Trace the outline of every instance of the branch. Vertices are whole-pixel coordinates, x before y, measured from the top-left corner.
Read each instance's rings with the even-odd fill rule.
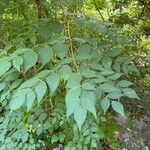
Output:
[[[35,0],[36,7],[37,13],[39,20],[42,16],[41,9],[41,0]]]
[[[95,8],[98,12],[103,21],[105,21],[105,20],[99,8],[98,8],[95,0],[93,0],[93,1]]]

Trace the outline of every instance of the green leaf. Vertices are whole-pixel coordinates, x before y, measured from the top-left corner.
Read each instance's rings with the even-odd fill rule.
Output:
[[[51,124],[49,122],[45,122],[43,125],[43,128],[47,130],[47,129],[51,127]]]
[[[101,65],[96,62],[92,62],[90,65],[90,67],[91,69],[101,71],[103,68]]]
[[[59,139],[57,135],[53,135],[51,139],[51,143],[56,143]]]
[[[11,85],[12,88],[14,89],[18,87],[22,82],[22,79],[18,79],[14,81]]]
[[[96,103],[96,96],[94,91],[90,91],[82,90],[81,96],[79,97],[83,98],[87,97],[88,98],[92,100],[90,101],[94,101],[92,102]]]
[[[96,118],[97,118],[95,106],[95,100],[94,102],[91,98],[90,100],[90,97],[85,97],[81,98],[81,106],[86,110],[92,113],[95,117]]]
[[[37,135],[40,135],[43,131],[43,127],[41,126],[37,128],[36,131]]]
[[[100,90],[98,86],[97,88],[94,92],[96,100],[97,100],[101,99],[103,92],[102,93],[101,88]]]
[[[10,90],[5,90],[7,91],[2,92],[0,96],[0,102],[3,102],[10,93]]]
[[[111,99],[118,99],[122,97],[124,95],[122,94],[121,93],[117,91],[112,91],[114,92],[110,92],[107,96]]]
[[[71,88],[80,86],[80,82],[82,78],[80,74],[78,73],[72,73],[69,77],[67,81],[66,88]]]
[[[107,56],[103,56],[101,62],[102,60],[102,66],[103,64],[104,68],[106,68],[110,69],[112,64],[112,59],[111,58]]]
[[[120,63],[117,61],[116,60],[113,66],[113,68],[116,72],[121,73],[121,63]]]
[[[36,77],[42,79],[40,78],[44,78],[48,76],[51,72],[50,70],[43,70],[37,74],[36,73]]]
[[[28,88],[26,89],[22,89],[17,91],[12,98],[10,102],[10,109],[13,110],[19,109],[24,103],[26,99],[26,95],[30,92],[30,89]]]
[[[100,75],[99,74],[97,78],[90,79],[95,83],[102,83],[106,81],[106,78],[104,76]]]
[[[37,31],[40,36],[40,39],[48,40],[51,36],[52,32],[51,34],[50,27],[43,22],[42,22],[38,25],[37,23],[38,27],[37,25]]]
[[[31,108],[36,97],[34,91],[32,90],[30,90],[28,94],[27,92],[26,98],[26,102],[27,108]]]
[[[99,86],[102,91],[105,92],[109,93],[110,92],[117,91],[121,91],[111,83],[104,83]]]
[[[108,97],[104,97],[106,98],[102,99],[101,104],[102,110],[103,108],[104,112],[105,114],[108,109],[109,109],[110,105],[110,99]]]
[[[0,81],[0,91],[2,91],[6,86],[6,82],[4,81]]]
[[[66,136],[66,135],[61,133],[59,136],[59,141],[62,143],[64,140]]]
[[[79,105],[79,100],[80,102],[79,97],[81,93],[81,89],[78,87],[76,87],[71,89],[67,92],[65,99],[66,101],[67,113],[67,117],[68,117],[73,113],[77,110],[76,109]]]
[[[120,114],[125,117],[124,111],[124,107],[123,106],[120,102],[116,101],[112,101],[111,104],[114,111]]]
[[[123,74],[116,73],[108,77],[108,79],[115,80],[119,79],[122,75]]]
[[[61,76],[61,78],[62,78],[66,81],[69,77],[70,74],[72,74],[72,68],[68,65],[63,65],[59,70],[59,72]]]
[[[91,53],[90,55],[91,49],[91,48],[90,44],[86,43],[85,44],[81,44],[78,50],[78,53],[76,57],[77,60],[82,60],[91,59]]]
[[[45,82],[44,81],[40,81],[35,87],[34,91],[35,91],[38,102],[39,103],[43,98],[47,90],[47,87]]]
[[[62,59],[67,56],[69,49],[65,43],[61,42],[57,42],[57,43],[53,45],[54,52],[55,52],[58,57]]]
[[[98,145],[96,141],[97,140],[92,140],[91,143],[91,150],[93,148],[97,148],[97,144]]]
[[[107,55],[109,55],[111,57],[115,57],[119,55],[120,53],[121,55],[122,49],[116,48],[112,48],[114,49],[110,49],[107,51]]]
[[[130,88],[127,88],[123,89],[123,92],[127,97],[132,98],[140,99],[135,91],[136,90],[134,90]]]
[[[20,67],[23,63],[23,58],[21,56],[17,56],[17,57],[13,59],[13,65],[20,73]]]
[[[17,97],[21,97],[23,95],[28,95],[26,94],[30,92],[30,88],[24,88],[22,89],[17,89],[12,98]]]
[[[134,83],[131,82],[126,80],[122,80],[118,82],[117,85],[121,87],[125,87],[123,88],[128,87]]]
[[[80,131],[81,129],[81,127],[86,119],[87,111],[88,110],[85,110],[82,106],[78,105],[79,106],[75,108],[74,114],[74,118],[77,123],[77,124],[79,128]]]
[[[94,83],[91,83],[87,81],[82,84],[82,88],[86,90],[94,90],[95,88],[93,84]]]
[[[59,75],[55,73],[53,73],[47,77],[46,80],[47,83],[50,89],[52,95],[54,93],[59,85],[60,79]]]
[[[98,77],[97,73],[93,70],[89,69],[85,69],[81,70],[81,73],[83,77],[89,78],[93,78]]]
[[[0,76],[1,76],[7,72],[11,67],[11,63],[7,61],[1,61],[0,59]]]
[[[22,83],[20,87],[19,88],[19,89],[24,88],[32,87],[36,85],[37,84],[39,84],[37,83],[41,81],[38,79],[39,78],[34,77],[30,79],[25,81],[26,82]]]
[[[42,45],[44,46],[39,47],[37,51],[37,52],[39,56],[39,60],[42,64],[44,66],[46,64],[52,59],[53,55],[53,49],[48,45]]]
[[[107,69],[105,68],[101,73],[101,75],[108,76],[113,74],[115,72],[110,69]]]
[[[26,71],[32,67],[37,63],[38,57],[37,53],[33,51],[30,50],[30,51],[25,52],[23,55],[24,63],[24,67],[25,71]]]
[[[139,72],[139,71],[135,65],[133,64],[130,63],[132,62],[126,62],[123,64],[123,68],[122,68],[124,73],[127,75],[132,72],[140,73]]]

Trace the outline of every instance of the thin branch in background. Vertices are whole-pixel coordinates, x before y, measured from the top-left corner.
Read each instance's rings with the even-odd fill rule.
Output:
[[[35,0],[36,7],[37,11],[37,15],[39,19],[42,17],[41,6],[41,0]]]
[[[100,16],[103,21],[105,21],[105,20],[99,8],[98,8],[95,0],[93,0],[94,5]]]

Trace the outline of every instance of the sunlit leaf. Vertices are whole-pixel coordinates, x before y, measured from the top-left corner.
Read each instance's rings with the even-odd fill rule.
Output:
[[[81,106],[86,110],[92,113],[95,117],[96,119],[97,115],[96,114],[95,101],[94,102],[91,98],[90,100],[90,97],[85,97],[81,98]]]
[[[116,87],[115,86],[115,85],[111,83],[104,83],[100,85],[100,89],[104,92],[109,92],[107,93],[115,91],[121,91]]]
[[[15,110],[21,107],[24,103],[26,99],[26,95],[30,92],[31,89],[30,88],[27,88],[18,90],[17,91],[12,98],[10,102],[10,106],[11,110]]]
[[[32,78],[28,80],[27,80],[21,84],[20,88],[19,86],[20,90],[22,88],[26,88],[36,86],[34,85],[38,84],[39,81],[41,81],[37,78],[36,77]]]
[[[70,74],[68,79],[67,82],[66,86],[67,88],[71,88],[75,87],[80,86],[80,82],[82,78],[80,74],[76,73],[71,73],[73,74]]]
[[[121,87],[128,87],[134,83],[131,82],[126,80],[122,80],[118,82],[117,85]]]
[[[75,87],[71,89],[66,93],[66,97],[65,98],[66,100],[67,114],[68,117],[73,113],[75,112],[77,107],[79,107],[79,100],[80,102],[79,97],[81,93],[81,89],[79,87]]]
[[[13,65],[20,73],[20,68],[23,63],[23,58],[20,56],[16,57],[13,61]]]
[[[108,109],[109,109],[110,105],[110,99],[106,97],[107,98],[102,99],[101,104],[102,110],[103,108],[103,110],[105,114]]]
[[[32,67],[37,63],[38,57],[37,53],[33,51],[28,51],[23,54],[24,63],[24,67],[25,71],[26,71]]]
[[[117,91],[112,91],[114,92],[110,92],[107,96],[111,99],[120,99],[123,95],[123,94]]]
[[[132,98],[140,99],[135,91],[136,90],[134,90],[130,88],[126,88],[124,89],[123,90],[124,93],[127,97]]]
[[[68,48],[66,44],[62,42],[59,42],[53,45],[53,47],[54,51],[58,57],[62,59],[67,56],[69,48],[68,50]]]
[[[123,116],[125,116],[124,112],[124,108],[122,104],[118,101],[112,101],[111,104],[114,111],[122,115]]]
[[[11,63],[7,61],[0,61],[0,76],[1,76],[7,72],[11,67]]]
[[[76,107],[76,109],[74,113],[74,115],[75,121],[76,121],[79,128],[81,131],[81,126],[82,126],[86,118],[87,113],[87,109],[86,111],[82,106],[78,105],[80,106]]]
[[[46,80],[47,83],[49,87],[52,94],[54,93],[58,86],[60,81],[59,75],[55,73],[53,73],[47,77]]]
[[[42,46],[37,49],[37,52],[39,56],[39,60],[42,64],[44,66],[46,64],[52,59],[53,55],[53,50],[50,46],[46,45],[44,45]]]
[[[33,90],[31,90],[27,93],[26,98],[26,102],[27,108],[31,108],[35,100],[36,96]]]
[[[34,91],[35,91],[38,102],[39,103],[43,98],[47,90],[47,87],[45,82],[43,81],[41,81],[35,86]]]

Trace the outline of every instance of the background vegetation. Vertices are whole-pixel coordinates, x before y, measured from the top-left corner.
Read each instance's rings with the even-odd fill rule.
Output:
[[[106,150],[120,150],[124,149],[131,150],[148,150],[150,147],[150,114],[149,110],[150,86],[150,68],[149,64],[150,40],[150,0],[20,0],[0,0],[0,104],[0,149],[3,150],[39,150]]]

